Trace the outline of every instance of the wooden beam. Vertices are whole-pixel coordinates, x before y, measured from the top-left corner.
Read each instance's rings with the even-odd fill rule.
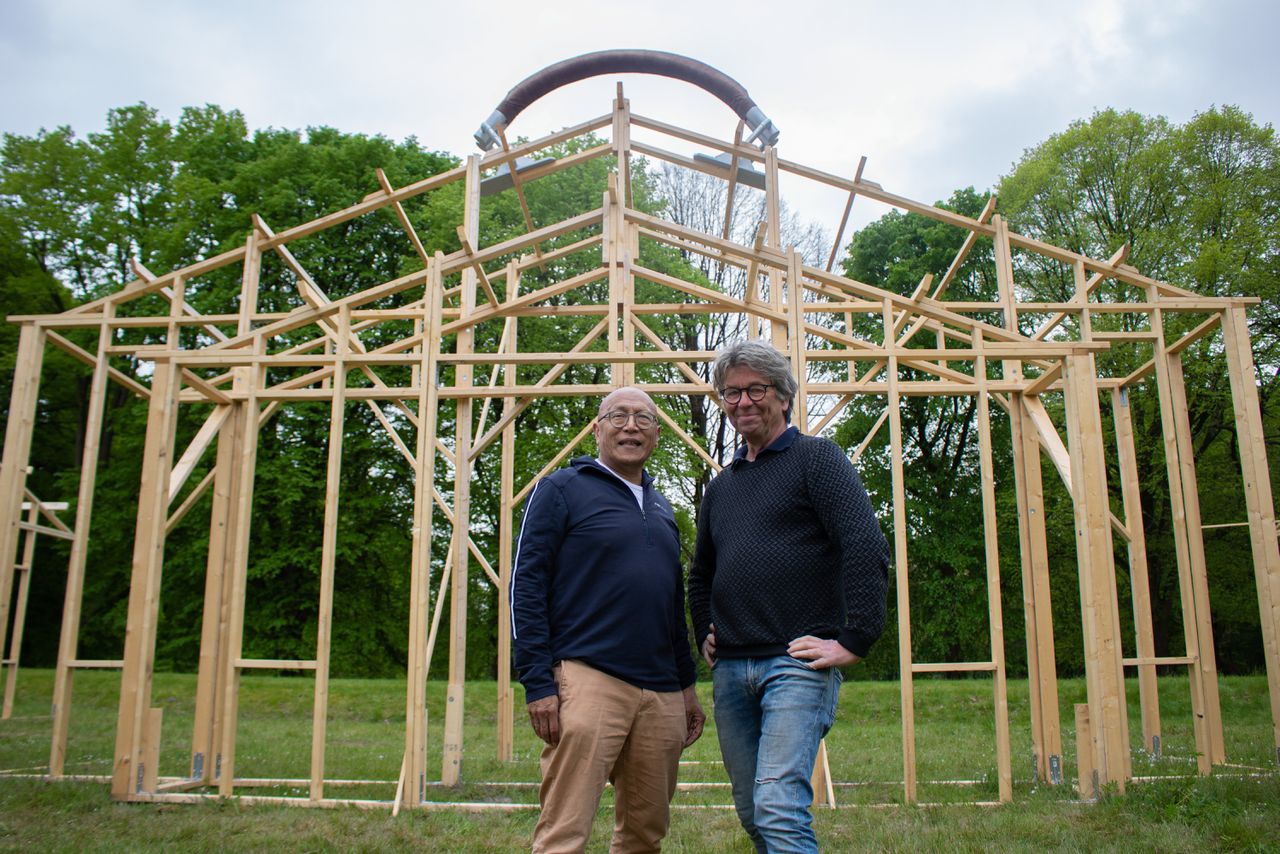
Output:
[[[886,409],[889,413],[892,481],[894,558],[898,620],[902,739],[903,749],[903,797],[908,804],[917,802],[913,666],[912,662],[905,485],[903,462],[903,437],[900,412],[901,403],[898,390],[898,363],[896,355],[888,358],[887,388],[888,396]],[[884,299],[882,317],[886,339],[890,337],[894,322],[892,300]]]
[[[975,373],[980,387],[977,413],[979,440],[981,488],[984,528],[984,551],[987,573],[987,588],[990,648],[993,667],[993,695],[999,801],[1006,803],[1012,801],[1012,776],[1002,608],[994,468],[988,396],[984,389],[986,382],[986,358],[980,355],[975,364]],[[975,335],[975,346],[982,352],[983,340],[980,332]]]
[[[510,762],[514,755],[514,693],[512,687],[512,624],[510,594],[510,581],[513,568],[513,542],[515,537],[513,496],[515,456],[515,412],[518,402],[512,398],[503,398],[504,416],[510,415],[501,431],[499,497],[499,552],[498,609],[497,693],[496,702],[497,738],[496,751],[498,762]],[[514,353],[518,348],[517,317],[507,317],[504,327],[508,351]],[[506,296],[508,300],[518,295],[520,279],[512,261],[506,279]],[[513,387],[516,379],[514,369],[508,365],[503,371],[504,385]]]
[[[438,252],[427,268],[428,275],[423,304],[424,343],[420,350],[418,407],[419,423],[417,435],[414,497],[414,511],[408,648],[404,769],[406,784],[402,787],[400,805],[414,807],[421,802],[425,793],[427,720],[426,693],[429,664],[430,586],[433,516],[432,488],[434,479],[438,400],[438,386],[432,379],[436,376],[443,293],[443,283]]]
[[[826,266],[827,272],[831,271],[838,252],[853,204],[857,194],[856,188],[861,179],[867,160],[866,156],[861,156],[853,180],[854,188],[850,190],[832,246]],[[740,140],[735,139],[735,147]]]
[[[731,155],[727,183],[724,223],[721,236],[725,240],[730,238],[731,232],[733,208],[737,183],[739,161],[736,155]],[[734,142],[735,149],[741,146],[745,122],[740,120],[735,127]]]
[[[1206,686],[1206,674],[1198,657],[1205,644],[1199,636],[1204,624],[1197,616],[1193,571],[1193,540],[1200,542],[1199,549],[1203,555],[1202,531],[1192,530],[1188,512],[1188,488],[1183,482],[1188,467],[1182,465],[1180,455],[1187,446],[1178,435],[1187,426],[1176,411],[1180,398],[1174,387],[1180,378],[1180,371],[1173,369],[1178,356],[1168,354],[1163,342],[1163,313],[1158,307],[1151,315],[1151,328],[1158,333],[1154,358],[1171,507],[1186,653],[1198,660],[1190,668],[1193,723],[1199,773],[1209,775],[1213,763],[1214,752],[1208,707],[1210,696]],[[1199,522],[1198,503],[1192,486],[1192,498],[1196,506],[1191,515]],[[1155,291],[1148,291],[1149,298],[1156,299]]]
[[[112,779],[112,796],[124,800],[145,790],[156,769],[146,767],[147,746],[158,738],[150,711],[156,635],[168,499],[167,489],[176,427],[180,374],[168,360],[159,360],[154,369],[146,435],[129,600]]]
[[[1040,445],[1022,394],[1012,394],[1007,408],[1010,419],[1019,533],[1033,751],[1037,777],[1043,781],[1058,785],[1063,781],[1061,732],[1048,561],[1048,553],[1040,451]]]
[[[472,401],[469,397],[456,400],[453,526],[450,550],[453,555],[453,572],[450,584],[450,635],[447,698],[441,760],[441,781],[447,785],[457,785],[461,780],[462,765],[469,564],[468,539],[470,508],[472,420]],[[478,240],[480,195],[479,156],[473,155],[468,159],[464,200],[463,232],[469,240]],[[476,309],[476,273],[474,268],[462,270],[461,317],[465,321]],[[455,350],[461,354],[472,352],[474,345],[474,326],[458,330]],[[469,365],[460,364],[455,367],[455,386],[465,388],[472,386],[473,372]],[[490,291],[492,306],[497,307],[496,297]]]
[[[50,531],[60,536],[66,536],[63,532],[35,524],[40,514],[38,502],[31,502],[24,528],[27,532],[23,538],[23,556],[14,569],[18,577],[18,591],[13,610],[13,623],[9,638],[8,651],[3,663],[7,667],[4,692],[3,707],[0,711],[0,719],[11,719],[18,675],[31,577],[33,572],[36,540],[37,535],[41,530]]]
[[[1122,793],[1131,771],[1119,623],[1111,536],[1107,518],[1109,511],[1106,470],[1096,386],[1096,372],[1091,355],[1067,356],[1065,380],[1073,482],[1076,486],[1073,496],[1085,656],[1086,682],[1090,720],[1098,742],[1097,770],[1100,785],[1114,784]]]
[[[1145,535],[1128,389],[1116,389],[1111,396],[1121,490],[1126,524],[1131,536],[1128,545],[1129,569],[1137,655],[1141,659],[1155,659],[1155,649]],[[1156,666],[1140,665],[1138,674],[1143,736],[1143,748],[1158,759],[1162,752],[1160,715]]]
[[[1280,548],[1277,544],[1275,507],[1271,489],[1266,444],[1257,389],[1257,384],[1246,314],[1243,308],[1236,308],[1223,315],[1224,342],[1233,397],[1233,410],[1239,442],[1242,476],[1245,495],[1267,673],[1276,761],[1280,765]]]
[[[26,482],[42,367],[45,332],[35,324],[24,324],[20,331],[6,429],[3,456],[0,460],[0,642],[7,631],[12,595],[12,587],[18,562],[18,548],[21,537],[22,512],[21,505]]]

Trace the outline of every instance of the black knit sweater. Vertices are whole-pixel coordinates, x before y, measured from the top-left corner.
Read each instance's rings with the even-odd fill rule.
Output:
[[[835,640],[862,658],[884,629],[889,550],[859,476],[842,450],[828,439],[800,435],[793,426],[750,462],[741,454],[710,483],[700,508],[695,554],[689,577],[689,601],[699,650],[714,623],[718,658],[784,655],[791,640],[806,635]]]

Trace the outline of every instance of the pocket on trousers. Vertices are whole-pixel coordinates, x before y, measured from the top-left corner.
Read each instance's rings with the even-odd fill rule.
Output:
[[[557,692],[562,704],[570,692],[569,686],[570,682],[566,672],[571,668],[565,667],[568,662],[562,661],[553,666],[553,677],[557,687]]]

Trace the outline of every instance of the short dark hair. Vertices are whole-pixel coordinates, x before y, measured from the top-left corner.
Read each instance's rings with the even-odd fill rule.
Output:
[[[726,375],[732,368],[745,367],[760,375],[773,385],[776,395],[784,404],[789,418],[794,398],[798,390],[798,384],[791,371],[789,361],[771,344],[763,340],[744,340],[732,342],[718,352],[713,364],[713,385],[718,394],[723,388]]]

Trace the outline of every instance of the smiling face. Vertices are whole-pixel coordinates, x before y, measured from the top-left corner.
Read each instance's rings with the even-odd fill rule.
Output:
[[[785,415],[786,407],[778,397],[775,388],[770,386],[761,401],[752,401],[745,390],[736,404],[724,403],[725,412],[731,423],[747,442],[751,458],[785,431],[787,425]],[[747,367],[741,365],[728,370],[724,377],[724,388],[736,387],[744,390],[754,384],[769,385],[768,379]]]
[[[659,431],[656,421],[657,413],[656,407],[647,394],[635,388],[623,388],[615,391],[606,398],[599,411],[600,416],[612,413],[647,413],[655,419],[655,425],[647,429],[640,429],[633,418],[629,418],[623,427],[614,427],[609,421],[598,418],[594,425],[594,433],[597,444],[600,461],[614,472],[635,483],[640,483],[644,464],[656,447]]]

